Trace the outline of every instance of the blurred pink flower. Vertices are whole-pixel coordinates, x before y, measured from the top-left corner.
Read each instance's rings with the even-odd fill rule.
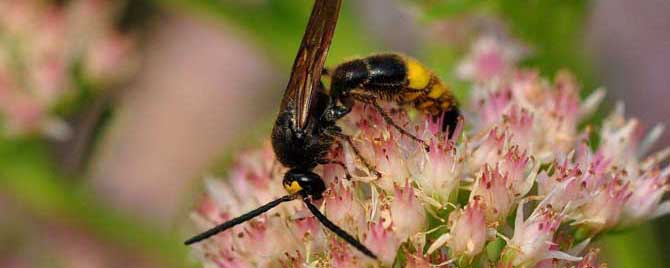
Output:
[[[586,226],[597,232],[599,232],[606,228],[611,228],[619,224],[620,219],[625,203],[630,197],[632,194],[627,183],[623,185],[621,181],[614,179],[605,185],[594,194],[591,200],[585,203],[585,204],[581,210],[581,222]]]
[[[116,11],[111,4],[101,4],[108,1],[86,0],[65,1],[65,3],[53,3],[49,1],[27,0],[7,0],[0,2],[0,30],[4,38],[0,44],[0,96],[0,116],[7,119],[2,128],[7,129],[5,135],[19,136],[29,134],[37,134],[54,139],[65,139],[69,133],[66,123],[50,111],[78,93],[76,80],[72,71],[80,62],[86,67],[82,77],[96,81],[96,88],[105,88],[107,84],[125,78],[132,70],[134,42],[131,37],[120,33],[114,28]],[[10,98],[21,99],[21,104],[8,103]],[[96,8],[83,9],[80,7],[95,3]],[[31,103],[29,110],[26,103]]]
[[[458,68],[458,74],[463,79],[478,81],[487,81],[498,78],[514,68],[516,64],[525,53],[524,48],[517,43],[511,40],[507,40],[502,37],[491,35],[486,35],[477,39],[474,44],[471,52],[464,59]]]

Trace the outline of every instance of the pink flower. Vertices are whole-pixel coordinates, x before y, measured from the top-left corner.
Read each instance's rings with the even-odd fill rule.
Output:
[[[391,219],[394,232],[399,241],[405,241],[412,235],[419,233],[425,228],[426,222],[426,218],[424,210],[421,204],[415,195],[414,189],[408,181],[403,188],[395,186],[395,194],[390,206]]]
[[[406,268],[430,268],[434,267],[431,264],[430,260],[429,260],[422,256],[412,255],[406,255],[407,257],[407,263],[405,267]]]
[[[468,169],[472,172],[478,171],[487,164],[490,165],[496,165],[502,157],[506,139],[506,133],[502,130],[494,126],[489,132],[472,150],[470,153],[468,164]]]
[[[130,60],[129,53],[133,48],[131,38],[118,32],[114,26],[116,13],[112,5],[97,5],[86,12],[74,12],[80,7],[95,2],[111,2],[109,1],[75,0],[57,4],[50,1],[26,0],[4,0],[0,5],[0,29],[4,38],[0,45],[0,87],[11,84],[11,87],[0,88],[0,116],[4,119],[2,129],[7,129],[10,135],[15,136],[39,134],[49,139],[63,139],[68,137],[69,129],[66,124],[53,113],[57,105],[62,105],[67,98],[75,99],[81,91],[76,88],[78,84],[72,71],[79,62],[96,62],[98,69],[91,70],[84,68],[84,77],[92,71],[100,71],[104,66],[108,70],[105,74],[107,81],[95,85],[105,88],[124,68]],[[87,56],[87,51],[93,51],[93,57]],[[11,98],[20,98],[22,100],[7,100]],[[29,108],[26,103],[33,103]],[[12,101],[20,101],[18,105]]]
[[[524,221],[523,218],[523,201],[517,210],[513,236],[504,250],[501,261],[504,264],[513,267],[532,267],[539,262],[546,259],[563,259],[575,261],[580,259],[559,251],[551,250],[553,238],[562,220],[562,216],[549,209],[541,208],[532,213],[530,217]]]
[[[451,249],[452,257],[465,256],[472,258],[479,254],[483,250],[487,237],[487,228],[485,218],[485,209],[478,199],[474,199],[464,208],[452,213],[449,217],[450,226],[450,236],[447,242],[447,246]]]
[[[631,182],[631,194],[624,206],[622,225],[629,225],[652,219],[659,216],[670,213],[670,201],[662,201],[663,195],[670,191],[670,175],[668,175],[670,168],[666,168],[664,172],[656,170],[647,171],[642,177]]]
[[[592,249],[588,251],[588,252],[583,258],[575,267],[578,268],[605,268],[608,266],[605,264],[599,264],[598,260],[599,250],[597,249]]]
[[[87,71],[93,79],[100,80],[114,81],[126,76],[132,71],[133,63],[130,59],[134,57],[132,53],[134,50],[134,44],[132,39],[128,36],[113,32],[104,35],[100,38],[94,41],[87,53],[85,60],[85,66]]]
[[[304,244],[307,249],[308,246],[310,251],[322,251],[326,246],[325,242],[326,240],[326,236],[322,228],[321,224],[315,217],[311,216],[307,216],[303,218],[296,219],[292,222],[293,224],[289,226],[293,233],[296,238]],[[310,215],[308,210],[303,210],[298,212],[295,214]]]
[[[630,198],[631,194],[628,183],[623,185],[621,181],[614,179],[605,185],[595,193],[591,200],[585,204],[581,211],[582,217],[580,221],[594,232],[599,232],[605,229],[611,228],[618,224],[625,202]]]
[[[286,258],[285,260],[280,260],[281,267],[284,268],[300,268],[304,267],[305,263],[305,259],[303,255],[298,251],[297,251],[295,256],[292,255],[287,253],[285,254]]]
[[[490,223],[502,221],[508,214],[513,205],[514,197],[507,187],[509,179],[508,176],[501,174],[498,168],[493,169],[485,165],[482,174],[479,176],[474,185],[470,197],[470,202],[477,200],[485,206],[485,211],[486,221]]]
[[[459,150],[450,143],[442,141],[431,141],[430,148],[427,152],[423,150],[415,155],[409,162],[413,178],[425,194],[442,202],[446,201],[452,193],[456,190],[460,182],[460,178],[462,170],[462,164],[459,160]]]
[[[485,81],[499,77],[512,69],[515,64],[521,57],[524,53],[522,48],[510,40],[505,40],[491,35],[480,37],[475,43],[471,52],[463,61],[458,68],[459,76],[463,79],[477,81]]]
[[[353,250],[347,243],[339,239],[335,238],[331,238],[329,241],[329,251],[330,263],[331,267],[336,268],[341,268],[360,267],[359,259],[354,255]]]
[[[535,128],[534,117],[528,110],[514,106],[513,105],[503,117],[505,126],[510,136],[510,143],[519,148],[518,149],[527,153],[536,151],[539,144],[534,140],[534,136],[538,134]]]
[[[506,152],[501,161],[499,161],[500,173],[505,175],[509,178],[507,187],[512,194],[517,198],[526,195],[533,185],[533,176],[527,176],[526,173],[531,173],[528,169],[530,160],[526,153],[519,151],[518,147],[513,146]]]
[[[379,186],[388,191],[392,191],[394,184],[400,184],[409,178],[409,171],[407,168],[404,157],[402,157],[402,150],[398,145],[397,139],[399,138],[399,134],[389,134],[389,138],[381,138],[373,147],[374,154],[375,156],[374,165],[377,171],[381,173],[383,177],[388,179],[379,181]]]
[[[366,216],[365,211],[361,203],[355,199],[352,188],[344,185],[342,181],[341,183],[332,186],[324,198],[325,202],[325,208],[326,216],[347,231],[355,234],[364,230],[366,225],[365,220]]]
[[[384,227],[384,223],[381,219],[376,222],[370,223],[364,240],[364,245],[365,245],[378,256],[380,262],[388,265],[393,263],[399,248],[401,241],[398,240],[391,229]]]
[[[291,236],[285,225],[281,224],[283,220],[277,215],[271,215],[267,214],[260,217],[260,220],[254,220],[245,225],[240,227],[243,231],[234,236],[235,243],[244,256],[252,260],[257,266],[266,267],[276,263],[287,252],[293,252],[299,249],[299,244]]]
[[[499,90],[489,93],[483,98],[478,101],[477,105],[481,112],[480,115],[481,117],[479,122],[483,124],[482,128],[489,128],[494,124],[499,122],[502,118],[504,113],[509,109],[512,99],[512,92],[507,88],[504,87]]]

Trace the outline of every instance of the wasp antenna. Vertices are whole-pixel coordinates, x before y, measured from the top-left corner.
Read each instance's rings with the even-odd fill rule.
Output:
[[[184,242],[185,245],[190,245],[199,242],[217,234],[253,218],[271,209],[284,202],[293,200],[295,198],[294,195],[286,195],[259,207],[240,216],[210,229],[193,237],[189,239]]]
[[[377,260],[377,256],[355,238],[329,220],[326,216],[321,213],[317,207],[312,204],[310,200],[307,197],[302,199],[306,205],[313,215],[325,226],[351,245],[353,246],[361,252],[373,259]]]

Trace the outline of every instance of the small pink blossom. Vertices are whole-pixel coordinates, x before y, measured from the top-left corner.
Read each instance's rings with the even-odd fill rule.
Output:
[[[481,117],[480,123],[484,124],[483,128],[484,127],[489,127],[498,122],[502,119],[502,115],[509,109],[512,99],[512,92],[506,88],[499,89],[501,90],[488,93],[484,98],[480,99],[477,103],[481,113],[480,115]]]
[[[551,210],[542,208],[533,212],[529,218],[523,221],[523,204],[522,202],[517,210],[514,229],[514,234],[503,253],[502,263],[515,267],[532,267],[539,262],[546,259],[557,258],[572,260],[580,260],[565,253],[550,250],[553,243],[553,238],[562,220],[562,216]]]
[[[293,224],[289,226],[293,233],[295,237],[305,244],[305,247],[309,247],[309,251],[322,251],[326,246],[325,242],[326,240],[326,236],[322,228],[321,224],[315,217],[311,216],[307,216],[305,217],[296,219],[292,221]],[[296,213],[296,214],[309,215],[309,211],[305,210]]]
[[[281,267],[284,268],[302,268],[306,265],[304,256],[299,252],[301,251],[297,251],[295,255],[295,256],[288,253],[285,254],[286,258],[284,260],[280,260]]]
[[[605,229],[611,228],[618,224],[625,203],[630,197],[632,193],[631,192],[628,184],[622,184],[622,182],[618,180],[612,180],[595,193],[591,200],[585,204],[583,208],[581,209],[582,217],[581,221],[592,230],[595,232],[599,232]]]
[[[662,173],[657,170],[648,171],[641,177],[631,182],[631,194],[624,206],[622,225],[628,225],[637,223],[670,213],[670,201],[662,201],[663,195],[670,191],[670,175],[667,174],[669,169],[668,168]]]
[[[525,196],[531,188],[533,183],[533,176],[527,176],[527,173],[531,173],[529,170],[530,167],[529,163],[530,159],[526,152],[520,152],[518,146],[513,146],[506,152],[501,161],[499,161],[500,173],[508,176],[508,188],[515,197]]]
[[[494,127],[488,133],[479,143],[480,144],[474,146],[469,156],[468,167],[469,171],[475,171],[479,170],[486,165],[496,165],[501,158],[504,152],[506,141],[506,134],[504,130]]]
[[[481,174],[476,181],[470,195],[470,203],[478,199],[485,207],[485,215],[488,223],[499,222],[503,220],[508,214],[513,206],[514,196],[507,188],[509,177],[506,175],[501,174],[499,168],[491,168],[487,165],[485,165]]]
[[[605,268],[608,266],[607,265],[603,263],[599,263],[598,260],[599,250],[597,249],[590,249],[585,255],[581,261],[574,267],[577,268]]]
[[[344,229],[354,234],[358,233],[365,229],[366,224],[365,221],[365,210],[360,202],[354,198],[353,188],[344,185],[341,181],[340,183],[331,187],[330,192],[327,193],[324,199],[326,216]]]
[[[329,241],[329,256],[330,258],[329,263],[331,267],[336,268],[340,268],[359,267],[360,263],[359,259],[355,256],[352,248],[345,242],[336,238],[331,238]]]
[[[407,263],[406,268],[432,268],[433,266],[429,260],[422,256],[412,255],[406,255],[407,257]]]
[[[378,172],[380,172],[383,177],[388,179],[379,181],[379,186],[388,191],[393,191],[393,184],[397,184],[402,183],[409,178],[409,171],[407,168],[404,157],[402,157],[402,150],[398,145],[397,138],[398,140],[397,134],[390,134],[389,138],[381,138],[375,145],[373,149],[375,157],[374,166]]]
[[[510,143],[526,153],[531,153],[537,151],[538,144],[534,139],[534,135],[537,135],[537,131],[535,128],[534,117],[528,110],[514,106],[513,105],[503,117],[506,129],[510,136]]]
[[[403,188],[395,186],[395,194],[390,205],[391,220],[395,234],[398,238],[399,241],[405,241],[412,235],[419,233],[425,228],[426,222],[426,216],[422,205],[414,194],[414,189],[408,181]]]
[[[96,40],[94,42],[87,52],[85,66],[88,72],[93,79],[100,80],[119,80],[123,77],[128,75],[132,71],[133,63],[129,59],[133,59],[134,43],[129,36],[114,32],[111,32]]]
[[[459,150],[448,142],[431,141],[429,151],[423,151],[417,154],[410,162],[414,179],[426,195],[439,200],[443,202],[447,200],[451,194],[455,191],[460,182],[460,177],[462,170],[462,164],[459,160]]]
[[[398,240],[391,229],[384,227],[384,222],[381,220],[369,224],[365,237],[364,244],[365,245],[376,254],[381,262],[387,265],[393,263],[399,248],[401,241]]]
[[[487,228],[485,218],[485,209],[478,199],[474,199],[464,208],[452,213],[449,217],[450,226],[450,236],[447,241],[447,245],[450,249],[452,253],[452,257],[465,256],[472,258],[479,254],[483,250],[487,237]]]
[[[473,48],[469,55],[465,58],[458,68],[459,76],[463,79],[477,81],[487,81],[501,76],[512,69],[516,62],[521,58],[524,53],[522,48],[510,40],[506,40],[492,35],[490,36],[484,36],[480,38],[474,43]]]

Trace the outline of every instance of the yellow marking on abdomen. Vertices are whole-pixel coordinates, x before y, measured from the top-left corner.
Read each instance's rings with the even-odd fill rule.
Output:
[[[406,60],[407,68],[407,78],[409,82],[408,87],[414,89],[423,89],[428,86],[430,82],[432,74],[422,65],[417,61],[408,57]]]
[[[443,95],[448,93],[449,89],[445,86],[439,81],[439,78],[435,77],[435,81],[428,94],[429,97],[434,99],[438,99],[443,96]]]

